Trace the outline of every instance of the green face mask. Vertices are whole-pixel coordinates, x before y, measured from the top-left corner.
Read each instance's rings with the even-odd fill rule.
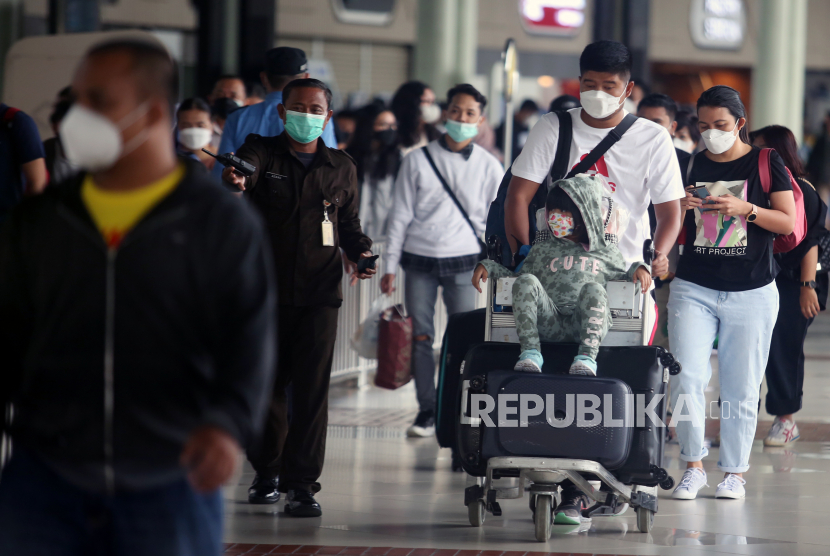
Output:
[[[445,123],[445,127],[448,133],[453,140],[459,143],[475,137],[478,133],[478,123],[463,123],[452,120],[447,120]]]
[[[322,134],[325,121],[325,115],[317,115],[286,110],[286,114],[285,129],[291,138],[300,143],[306,144],[316,140]]]

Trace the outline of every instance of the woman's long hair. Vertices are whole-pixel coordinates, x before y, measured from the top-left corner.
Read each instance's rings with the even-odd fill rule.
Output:
[[[381,179],[390,174],[396,174],[400,157],[398,148],[396,144],[381,147],[379,152],[373,152],[374,134],[374,122],[380,114],[390,110],[382,102],[376,101],[356,111],[357,123],[351,140],[346,152],[354,158],[356,162],[358,180],[362,183],[366,175],[367,165],[373,154],[378,154],[377,162],[370,169],[371,178]]]
[[[422,131],[426,134],[429,141],[439,138],[440,134],[432,124],[422,124],[421,115],[421,98],[425,90],[429,88],[425,83],[418,81],[412,81],[402,84],[394,95],[391,104],[391,109],[397,120],[399,144],[405,147],[411,147],[420,141]]]
[[[697,102],[698,113],[701,107],[717,107],[726,108],[732,116],[736,118],[736,121],[741,118],[746,119],[746,110],[738,91],[730,87],[723,85],[717,85],[705,91],[700,97]],[[747,122],[739,132],[739,136],[742,141],[747,144],[751,144],[748,133],[748,119]]]
[[[785,165],[790,171],[793,177],[803,177],[805,173],[803,165],[798,155],[798,147],[793,132],[786,127],[778,125],[771,125],[749,133],[750,140],[754,143],[756,138],[761,137],[766,146],[775,150],[782,159]]]

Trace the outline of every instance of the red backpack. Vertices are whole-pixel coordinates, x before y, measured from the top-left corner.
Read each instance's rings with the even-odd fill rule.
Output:
[[[790,172],[789,168],[785,168],[791,184],[795,202],[796,212],[796,217],[794,230],[791,234],[784,236],[779,234],[774,240],[773,249],[773,253],[781,253],[790,251],[800,244],[806,236],[807,232],[807,223],[806,214],[804,206],[803,194],[800,187]],[[761,151],[759,158],[759,173],[763,191],[769,195],[771,187],[771,181],[770,156],[773,149],[767,148]]]

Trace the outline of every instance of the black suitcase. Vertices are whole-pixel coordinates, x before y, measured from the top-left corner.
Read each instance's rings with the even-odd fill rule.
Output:
[[[617,379],[628,385],[634,395],[642,394],[644,404],[648,405],[655,396],[662,396],[655,408],[656,415],[665,423],[667,401],[666,397],[669,367],[673,365],[673,372],[680,372],[670,353],[657,346],[635,346],[630,347],[601,347],[597,358],[598,377],[579,378],[584,381],[596,381],[600,379]],[[611,470],[622,483],[655,486],[670,480],[662,465],[665,430],[646,419],[641,425],[631,427],[630,448],[624,463]],[[488,342],[473,347],[466,356],[461,381],[469,381],[469,388],[480,390],[489,383],[489,375],[499,373],[493,376],[522,375],[530,379],[541,376],[511,371],[521,351],[518,344]],[[460,404],[461,423],[458,427],[458,448],[464,470],[472,475],[483,477],[486,473],[487,458],[497,455],[507,456],[520,454],[496,453],[487,437],[486,427],[472,427],[470,421],[470,392]],[[577,344],[542,343],[542,352],[545,360],[542,377],[547,375],[566,374],[578,350]],[[556,447],[556,457],[576,458],[575,451]]]
[[[484,342],[486,315],[486,309],[482,308],[468,312],[455,314],[449,317],[442,344],[438,378],[436,412],[436,438],[441,447],[455,449],[457,436],[460,368],[469,349],[475,345]]]
[[[619,468],[628,459],[632,428],[624,426],[614,427],[601,426],[601,419],[607,416],[624,423],[626,415],[626,404],[630,399],[631,389],[619,379],[548,374],[538,375],[524,372],[494,371],[473,379],[477,383],[469,388],[471,394],[483,392],[494,401],[494,409],[490,414],[493,426],[485,426],[481,422],[481,459],[485,461],[491,457],[509,456],[570,458],[597,461],[609,470]],[[535,395],[541,398],[540,406],[533,409],[545,409],[540,415],[526,415],[526,421],[522,423],[521,414],[505,415],[506,421],[499,420],[499,396],[506,396],[518,402],[521,395]],[[591,423],[582,423],[576,409],[576,399],[571,400],[571,407],[567,408],[566,395],[596,395],[598,403],[592,409],[599,412],[600,420],[591,415],[588,419]],[[548,423],[560,421],[556,428]],[[569,413],[569,424],[564,422]],[[515,409],[519,403],[511,403]],[[610,400],[611,408],[605,407]]]

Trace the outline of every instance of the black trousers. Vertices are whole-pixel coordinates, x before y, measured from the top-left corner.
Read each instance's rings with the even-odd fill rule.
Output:
[[[303,307],[279,306],[278,364],[272,401],[267,414],[261,441],[248,451],[248,459],[261,477],[274,478],[279,476],[279,491],[284,492],[300,489],[315,492],[320,490],[318,479],[321,475],[324,461],[328,411],[328,395],[339,308],[330,306],[309,306]]]
[[[800,306],[800,295],[801,287],[799,283],[780,275],[775,281],[779,292],[779,314],[773,332],[765,375],[767,381],[768,391],[765,402],[766,411],[771,415],[779,416],[795,413],[801,409],[804,377],[804,356],[803,347],[808,328],[813,320],[804,318]]]

